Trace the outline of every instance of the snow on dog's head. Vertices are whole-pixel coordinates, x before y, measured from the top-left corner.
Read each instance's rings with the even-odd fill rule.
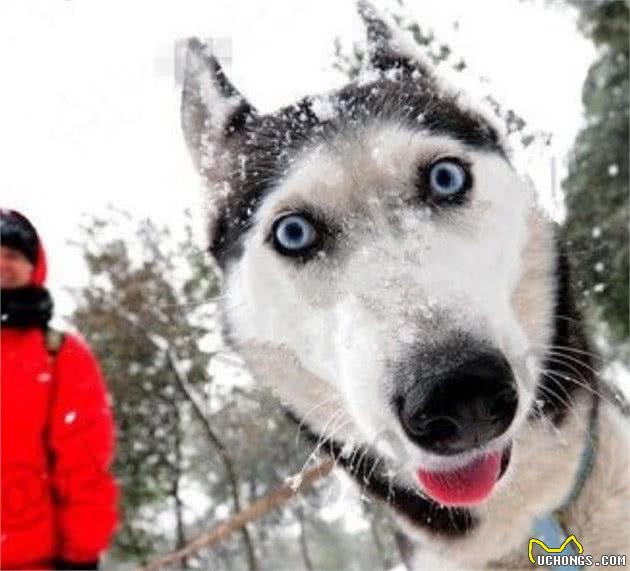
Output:
[[[370,74],[333,93],[305,99],[272,115],[260,115],[233,87],[205,45],[190,40],[182,110],[184,130],[192,155],[213,196],[210,230],[211,250],[226,273],[224,313],[227,335],[257,377],[275,388],[296,414],[314,429],[345,442],[377,443],[380,452],[402,460],[429,493],[444,503],[473,503],[489,495],[500,468],[498,460],[531,410],[543,346],[548,343],[554,292],[551,278],[553,251],[549,226],[536,209],[534,193],[511,168],[502,139],[491,120],[463,103],[458,93],[445,89],[421,60],[367,7],[361,11],[368,26]],[[464,498],[435,483],[435,472],[474,480]]]

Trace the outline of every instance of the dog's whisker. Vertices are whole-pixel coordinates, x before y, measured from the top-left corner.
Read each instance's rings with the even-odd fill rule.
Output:
[[[378,456],[373,459],[373,463],[372,467],[366,476],[368,480],[369,481],[373,473],[377,467],[383,460],[380,456]]]
[[[573,377],[569,375],[560,375],[555,371],[553,372],[563,380],[569,382],[582,388],[593,395],[605,401],[610,403],[615,404],[614,400],[613,395],[607,394],[601,391],[594,389],[591,385],[587,384],[581,380]]]
[[[352,421],[348,419],[344,419],[345,412],[342,408],[342,414],[339,415],[331,426],[331,427],[326,438],[330,445],[331,456],[333,453],[333,449],[332,449],[336,435],[340,433],[346,426],[350,425]]]
[[[575,374],[579,379],[585,383],[584,386],[586,387],[591,385],[593,383],[588,383],[588,382],[584,375],[585,371],[578,369],[574,363],[566,359],[566,355],[560,355],[551,353],[548,357],[548,361],[556,365],[557,366],[561,366],[569,370],[570,372]],[[557,373],[562,374],[566,374],[566,371],[562,371],[556,370]]]
[[[297,428],[296,441],[296,445],[297,445],[300,433],[303,426],[311,415],[318,409],[321,407],[338,401],[338,397],[329,397],[318,402],[314,406],[307,410],[305,414],[301,418]]]
[[[329,442],[332,447],[332,441],[326,432],[328,426],[336,422],[343,416],[345,412],[341,406],[333,412],[330,417],[324,425],[321,431],[317,442],[316,443],[314,448],[307,459],[302,469],[303,471],[310,461],[315,458],[324,445]],[[334,455],[331,448],[330,456],[334,458]]]
[[[554,387],[562,390],[566,396],[566,399],[562,400],[563,404],[567,405],[567,407],[572,408],[575,402],[573,397],[561,383],[564,378],[563,376],[558,375],[556,371],[550,370],[546,369],[548,370],[544,370],[543,375],[549,379],[554,382]],[[538,388],[552,393],[551,387],[541,384]],[[553,395],[555,395],[559,400],[563,398],[555,391],[553,391]]]
[[[553,318],[562,319],[570,322],[575,324],[580,327],[583,325],[579,320],[574,317],[558,314],[553,314],[552,316]]]
[[[356,465],[357,470],[360,470],[362,465],[365,459],[369,452],[369,448],[367,445],[363,447],[363,450],[357,462],[357,467]],[[362,483],[365,485],[365,482]]]
[[[601,356],[595,353],[585,350],[571,347],[563,345],[539,345],[544,349],[564,351],[571,353],[582,354],[599,360],[603,360]]]
[[[575,409],[575,402],[573,398],[567,390],[557,380],[555,373],[547,370],[544,375],[554,382],[554,386],[562,390],[566,396],[566,398],[550,387],[545,385],[540,385],[540,390],[545,392],[553,398],[557,399],[561,404],[565,405],[567,409],[574,415],[576,419],[580,418]]]
[[[582,367],[593,374],[597,377],[600,373],[588,364],[581,360],[573,356],[551,350],[549,353],[554,356],[560,358],[564,358],[562,359],[568,360]]]
[[[559,378],[577,385],[583,388],[599,398],[607,399],[608,397],[603,392],[596,390],[592,384],[587,382],[585,378],[578,369],[571,364],[564,361],[558,357],[552,357],[548,357],[550,362],[559,364],[564,366],[571,370],[571,372],[575,374],[577,378],[575,378],[569,374],[564,374],[558,371],[553,371],[557,376]]]

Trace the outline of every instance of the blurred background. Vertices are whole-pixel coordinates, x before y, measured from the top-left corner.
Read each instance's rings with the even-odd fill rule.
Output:
[[[148,1],[10,0],[0,5],[0,67],[4,75],[0,94],[1,206],[22,210],[40,230],[50,258],[50,287],[57,303],[56,317],[61,327],[78,328],[98,354],[113,396],[118,429],[116,473],[122,486],[124,521],[103,567],[128,570],[182,546],[302,469],[313,449],[284,417],[279,402],[253,384],[239,358],[222,345],[216,313],[221,278],[206,254],[204,195],[187,155],[178,125],[182,40],[192,34],[210,40],[234,84],[262,111],[270,111],[301,96],[337,88],[355,74],[364,52],[363,27],[351,1],[313,0],[152,2]],[[541,203],[562,226],[574,266],[580,303],[587,316],[605,375],[627,388],[630,384],[626,363],[630,354],[628,314],[628,3],[624,0],[440,0],[374,1],[404,26],[449,81],[485,100],[508,130],[516,166],[536,184]],[[322,569],[392,569],[400,564],[390,522],[377,505],[354,490],[341,476],[333,477],[239,532],[213,550],[202,550],[168,569]]]

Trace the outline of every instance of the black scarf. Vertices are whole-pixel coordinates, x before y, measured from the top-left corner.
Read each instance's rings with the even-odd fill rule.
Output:
[[[47,289],[42,287],[34,286],[25,286],[25,287],[6,289],[2,288],[0,301],[1,309],[1,319],[0,323],[1,327],[28,328],[39,328],[46,329],[52,316],[53,301]]]

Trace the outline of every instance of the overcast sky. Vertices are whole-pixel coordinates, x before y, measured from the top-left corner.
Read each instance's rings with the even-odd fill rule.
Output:
[[[217,0],[159,2],[155,0],[5,0],[0,3],[0,68],[3,74],[0,96],[0,185],[2,206],[20,208],[38,226],[50,252],[50,283],[62,315],[71,309],[69,297],[62,295],[62,287],[80,284],[83,277],[80,252],[65,243],[74,237],[82,213],[100,213],[108,202],[137,214],[175,225],[186,206],[196,209],[200,225],[202,197],[180,135],[178,114],[179,96],[172,73],[174,41],[192,35],[222,39],[227,70],[234,83],[260,110],[270,110],[308,93],[324,91],[342,84],[343,78],[331,66],[334,40],[338,35],[346,46],[363,38],[363,31],[352,1],[294,0],[253,1]],[[488,77],[487,91],[525,117],[532,127],[554,133],[553,154],[563,160],[581,123],[581,85],[595,54],[592,45],[577,32],[573,12],[544,8],[543,3],[512,0],[407,0],[414,17],[467,60],[474,75]],[[543,195],[549,192],[548,157],[544,156],[532,165],[533,176]],[[376,0],[383,8],[393,4]]]

